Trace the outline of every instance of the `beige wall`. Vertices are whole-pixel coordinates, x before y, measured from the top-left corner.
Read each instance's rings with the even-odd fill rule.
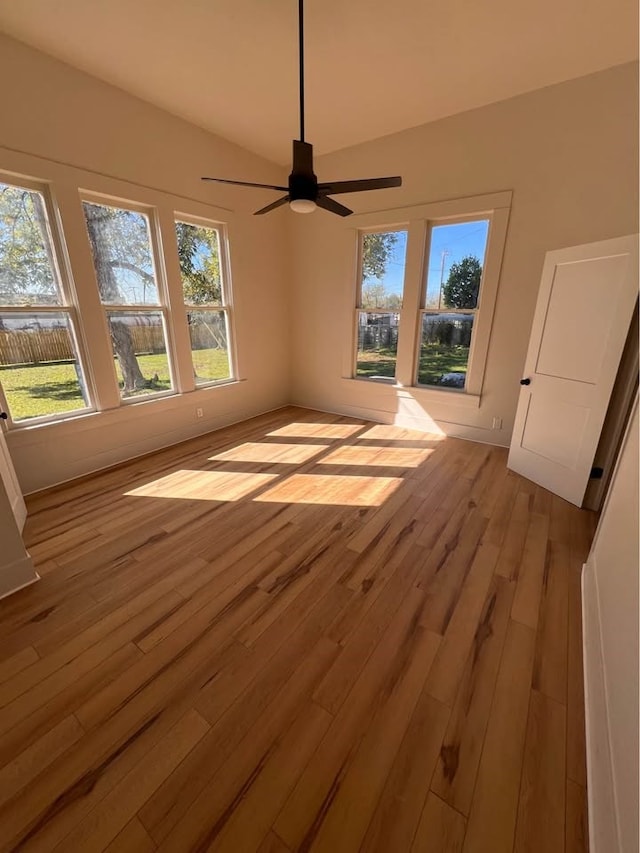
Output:
[[[266,182],[281,181],[287,171],[5,36],[0,36],[0,77],[6,83],[1,94],[0,167],[47,179],[55,161],[131,183],[124,197],[136,198],[138,186],[153,188],[202,203],[234,210],[230,250],[236,307],[236,330],[242,382],[115,410],[51,426],[12,432],[8,441],[23,490],[28,492],[284,404],[289,400],[289,327],[284,214],[255,218],[251,212],[274,198],[271,192],[220,188],[200,181],[200,175],[209,174]],[[17,151],[46,160],[28,159],[28,167],[13,168]],[[195,406],[204,408],[205,418],[196,421]],[[214,85],[211,81],[197,81],[197,85]]]
[[[343,198],[359,212],[403,207],[512,189],[513,200],[480,408],[463,408],[452,403],[428,399],[428,392],[395,389],[377,382],[344,382],[342,313],[355,305],[352,260],[355,238],[346,234],[343,222],[321,211],[292,221],[294,344],[293,357],[293,398],[296,403],[427,428],[435,423],[446,432],[496,444],[509,445],[521,378],[545,251],[637,232],[637,67],[629,64],[439,121],[320,158],[315,169],[321,181],[401,173],[403,188]],[[503,419],[503,429],[491,431],[493,416]]]
[[[639,468],[639,423],[637,400],[636,406],[610,487],[583,578],[586,691],[591,840],[593,853],[633,853],[638,850],[638,670],[639,522],[638,472]]]
[[[402,172],[404,188],[345,198],[359,213],[513,189],[513,203],[481,402],[477,409],[430,398],[428,393],[344,380],[344,319],[351,314],[354,289],[350,265],[340,260],[351,255],[352,238],[341,220],[320,210],[310,217],[294,217],[285,210],[257,219],[250,213],[272,198],[272,194],[203,184],[199,175],[209,173],[262,181],[283,180],[287,171],[6,37],[0,36],[0,75],[13,83],[3,89],[0,170],[17,151],[32,156],[30,172],[45,179],[49,160],[130,182],[132,199],[141,185],[233,211],[232,268],[236,307],[236,330],[242,382],[110,411],[56,425],[13,432],[8,440],[22,487],[29,492],[289,402],[406,423],[500,444],[509,444],[522,369],[544,255],[547,250],[637,231],[635,134],[637,78],[636,66],[628,65],[463,114],[318,159],[316,170],[322,180]],[[490,430],[493,417],[503,418],[502,430]],[[195,406],[204,407],[205,419],[196,421]]]

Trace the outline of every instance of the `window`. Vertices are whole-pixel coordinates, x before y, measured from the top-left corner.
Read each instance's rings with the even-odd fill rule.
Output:
[[[358,306],[356,313],[357,331],[357,349],[355,375],[359,378],[382,380],[395,379],[399,330],[406,257],[408,231],[395,229],[361,234],[359,250],[360,266],[360,280]]]
[[[90,397],[84,376],[76,331],[76,312],[63,271],[58,260],[58,253],[44,192],[37,188],[0,183],[0,385],[10,416],[13,422],[52,418],[91,407]]]
[[[123,400],[170,391],[173,387],[167,344],[166,327],[166,311],[155,269],[148,215],[137,210],[84,201],[83,207],[101,302],[105,308],[120,393]]]
[[[222,241],[220,232],[216,227],[179,220],[175,223],[184,301],[187,312],[194,380],[197,386],[231,379],[232,369],[229,349],[230,325],[227,285],[222,262]]]
[[[384,212],[355,215],[342,226],[356,232],[358,252],[355,340],[344,360],[350,378],[394,381],[396,385],[415,388],[411,395],[421,403],[451,401],[455,406],[479,407],[511,202],[510,191],[452,200]]]
[[[479,219],[464,222],[433,225],[430,230],[429,250],[424,283],[424,306],[421,311],[419,352],[417,370],[417,383],[422,385],[463,389],[465,386],[475,319],[479,306],[482,276],[490,220]]]

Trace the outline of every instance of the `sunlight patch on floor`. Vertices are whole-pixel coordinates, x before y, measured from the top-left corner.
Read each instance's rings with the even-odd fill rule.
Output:
[[[362,476],[343,476],[294,474],[260,495],[254,497],[255,501],[268,502],[360,506],[378,506],[385,502],[403,482],[403,478]]]
[[[337,439],[350,437],[362,429],[366,425],[362,424],[340,424],[318,423],[292,423],[266,434],[269,436],[328,438]]]
[[[279,476],[275,474],[224,472],[188,470],[180,470],[125,493],[128,496],[198,500],[217,501],[237,501],[254,491],[263,487]]]
[[[428,433],[392,425],[379,424],[372,427],[360,435],[359,439],[393,440],[420,441],[426,444],[431,444],[446,439],[446,434]]]
[[[281,443],[253,443],[249,442],[210,457],[211,461],[223,461],[296,464],[303,463],[330,448],[330,445],[289,444]]]
[[[415,468],[422,464],[433,451],[429,449],[420,449],[372,446],[345,446],[337,449],[319,461],[317,464],[392,467],[406,467]]]

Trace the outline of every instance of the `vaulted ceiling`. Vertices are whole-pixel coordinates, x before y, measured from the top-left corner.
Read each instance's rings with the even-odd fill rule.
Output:
[[[307,137],[321,154],[635,59],[637,55],[637,3],[633,0],[539,0],[528,2],[506,0],[306,0]],[[10,35],[280,164],[289,159],[291,139],[297,135],[297,0],[0,0],[0,28]]]

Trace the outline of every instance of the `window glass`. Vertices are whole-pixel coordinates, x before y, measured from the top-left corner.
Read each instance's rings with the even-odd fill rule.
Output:
[[[147,216],[138,212],[84,201],[84,210],[101,300],[104,304],[127,305],[159,305],[158,291],[151,251],[149,224]]]
[[[489,220],[475,220],[470,222],[445,224],[432,227],[426,279],[425,309],[422,313],[417,382],[423,385],[461,389],[465,388],[475,315],[479,306],[480,289],[489,228]]]
[[[406,258],[407,231],[389,231],[362,234],[361,253],[361,284],[360,307],[367,310],[384,309],[398,311],[402,306],[402,298]]]
[[[361,233],[360,253],[361,275],[360,281],[359,308],[357,315],[357,349],[355,377],[369,379],[394,379],[396,368],[400,312],[402,305],[408,231],[403,230]]]
[[[84,201],[83,206],[101,301],[108,309],[112,306],[131,306],[128,310],[107,310],[107,318],[121,398],[126,399],[172,390],[172,384],[163,310],[148,310],[150,305],[160,305],[159,292],[154,268],[148,216],[138,212]]]
[[[356,372],[356,377],[372,379],[391,379],[395,377],[396,369],[399,323],[399,313],[377,313],[360,311],[358,315],[358,342]]]
[[[487,241],[489,225],[489,220],[476,220],[471,222],[436,225],[431,230],[427,275],[425,309],[472,309],[477,307],[480,282]]]
[[[192,354],[193,373],[196,386],[231,379],[232,373],[229,346],[229,315],[225,300],[221,270],[220,235],[217,228],[178,220],[175,224],[184,300],[186,306]]]
[[[89,403],[84,381],[68,316],[64,313],[13,313],[0,313],[0,381],[13,421],[52,416],[85,408]]]
[[[218,231],[214,228],[176,221],[176,233],[185,305],[209,305],[218,306],[222,304],[220,260]]]
[[[223,311],[188,311],[188,319],[195,383],[200,384],[229,379],[231,375],[226,318]]]
[[[116,371],[122,398],[146,395],[172,389],[162,312],[138,312],[110,311],[107,315],[113,348],[116,359]]]
[[[39,192],[0,183],[0,305],[56,305],[62,302],[59,278],[53,252],[44,198]]]

